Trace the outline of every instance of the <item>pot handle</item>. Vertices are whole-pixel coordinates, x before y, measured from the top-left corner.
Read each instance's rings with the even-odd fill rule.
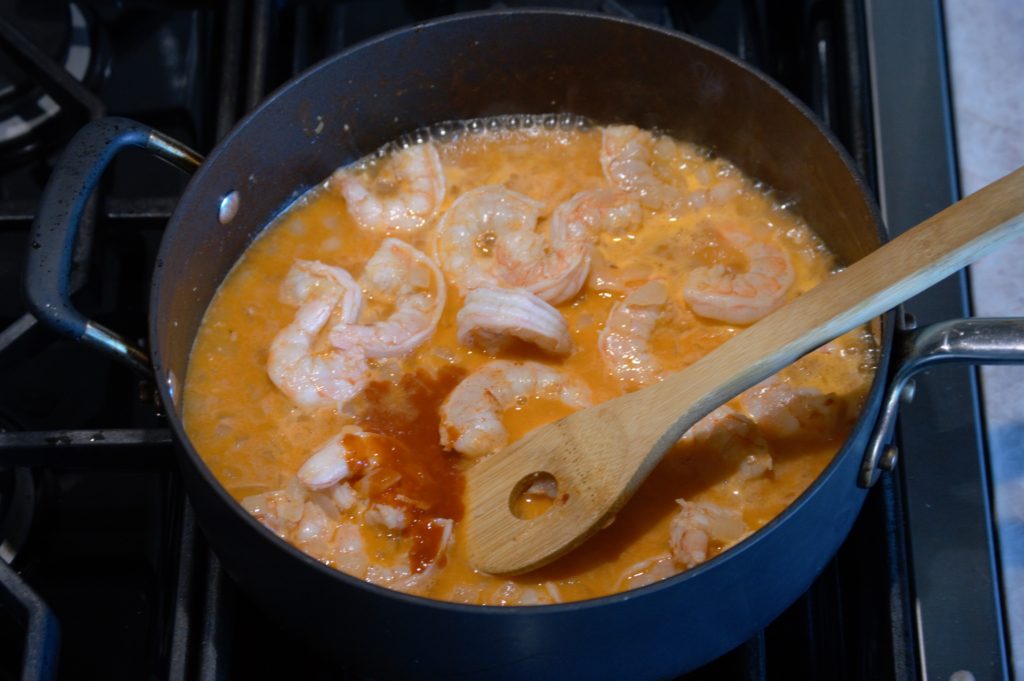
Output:
[[[954,363],[979,365],[1024,364],[1024,318],[971,318],[945,321],[917,329],[910,328],[900,332],[899,349],[901,360],[887,388],[880,415],[862,461],[857,485],[866,489],[875,483],[883,470],[890,471],[894,468],[899,451],[892,443],[900,400],[910,401],[913,395],[913,383],[908,382],[917,373],[935,365]]]
[[[122,149],[132,146],[147,150],[176,167],[192,172],[202,164],[203,157],[188,147],[142,124],[124,118],[108,117],[92,121],[77,133],[61,156],[44,190],[31,233],[25,283],[28,306],[35,317],[54,330],[75,340],[80,340],[115,357],[143,376],[152,377],[152,370],[147,354],[117,333],[87,318],[74,307],[70,298],[72,258],[81,220],[89,199],[107,167]]]

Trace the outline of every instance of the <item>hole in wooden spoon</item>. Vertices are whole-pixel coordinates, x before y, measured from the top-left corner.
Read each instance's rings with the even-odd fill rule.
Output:
[[[542,515],[550,509],[558,495],[558,482],[552,474],[542,471],[529,474],[521,479],[513,488],[509,501],[509,507],[511,511],[517,518],[525,520],[533,519]]]

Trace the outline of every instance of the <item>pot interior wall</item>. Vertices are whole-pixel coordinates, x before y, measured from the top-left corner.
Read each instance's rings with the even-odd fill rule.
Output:
[[[702,144],[770,185],[810,223],[844,262],[855,261],[877,246],[880,238],[872,210],[844,158],[803,111],[792,105],[784,93],[731,59],[670,32],[600,16],[565,13],[515,12],[441,21],[367,43],[320,65],[274,95],[217,148],[189,186],[167,231],[158,265],[150,320],[159,380],[182,384],[193,339],[204,311],[226,273],[271,217],[338,167],[360,157],[400,135],[437,122],[511,113],[572,112],[602,123],[629,122]],[[234,219],[224,226],[217,218],[222,196],[238,191],[241,205]]]

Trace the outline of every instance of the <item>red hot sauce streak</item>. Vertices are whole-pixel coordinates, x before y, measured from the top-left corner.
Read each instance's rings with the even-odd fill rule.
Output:
[[[364,391],[365,407],[358,418],[363,429],[381,436],[372,438],[366,447],[358,447],[354,456],[350,453],[350,463],[355,471],[365,470],[372,459],[379,471],[374,475],[391,482],[398,475],[398,480],[384,489],[369,489],[371,501],[403,508],[410,520],[403,534],[411,540],[410,567],[415,572],[421,572],[438,557],[443,529],[435,520],[445,518],[458,522],[463,514],[464,477],[459,467],[459,455],[442,450],[439,433],[439,406],[466,373],[461,369],[445,366],[435,377],[424,371],[404,375],[397,386],[388,382],[371,382]]]

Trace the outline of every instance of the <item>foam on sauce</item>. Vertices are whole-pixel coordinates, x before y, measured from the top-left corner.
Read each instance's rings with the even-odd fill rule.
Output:
[[[447,304],[435,335],[406,357],[371,360],[371,379],[365,391],[342,409],[298,409],[267,377],[267,352],[274,335],[291,322],[296,309],[279,301],[280,284],[297,258],[346,268],[356,278],[385,236],[357,228],[342,198],[325,185],[313,190],[275,220],[243,255],[212,301],[194,345],[184,391],[185,425],[195,446],[225,488],[271,528],[323,562],[371,581],[432,597],[481,604],[530,604],[584,599],[636,587],[685,568],[673,560],[668,541],[679,498],[737,511],[750,532],[762,527],[808,487],[841,446],[864,399],[874,368],[874,341],[867,330],[853,331],[781,372],[781,382],[834,394],[846,411],[830,431],[821,436],[774,434],[759,441],[771,454],[773,469],[761,477],[739,481],[742,457],[724,455],[714,437],[685,439],[670,452],[610,527],[572,554],[531,574],[502,579],[473,571],[468,565],[461,532],[463,473],[472,461],[440,447],[438,406],[462,378],[496,357],[458,343],[455,318],[463,299],[449,281]],[[787,300],[809,289],[828,276],[837,263],[807,226],[729,163],[692,145],[661,137],[653,147],[653,165],[659,177],[682,191],[705,197],[704,204],[678,214],[645,210],[642,229],[625,236],[600,235],[589,280],[579,295],[557,307],[569,324],[574,350],[560,359],[517,341],[497,358],[542,362],[586,381],[596,403],[622,393],[623,388],[604,365],[597,338],[614,303],[652,277],[668,283],[669,296],[650,342],[664,373],[682,369],[743,329],[694,315],[682,297],[682,283],[692,268],[717,264],[743,269],[746,258],[710,228],[716,219],[758,222],[763,240],[788,252],[796,276]],[[543,202],[541,231],[554,208],[580,191],[608,186],[599,161],[601,129],[532,129],[461,133],[438,147],[447,182],[445,202],[426,229],[402,239],[436,260],[436,221],[458,196],[475,187],[497,183]],[[300,466],[323,442],[353,424],[374,435],[347,438],[354,488],[363,506],[343,511],[326,491],[306,491],[294,478]],[[503,421],[512,440],[571,411],[559,401],[530,397],[505,413]],[[370,503],[402,509],[408,522],[401,531],[371,527],[357,516]],[[448,551],[441,551],[446,527],[438,519],[454,520],[454,538]],[[730,543],[711,540],[709,558]],[[368,302],[369,314],[387,315]]]

